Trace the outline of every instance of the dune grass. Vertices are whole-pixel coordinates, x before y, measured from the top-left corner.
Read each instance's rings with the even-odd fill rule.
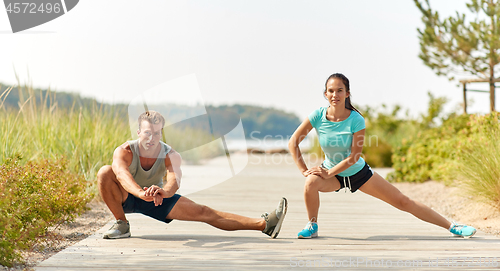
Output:
[[[488,131],[478,138],[470,141],[469,146],[460,152],[457,162],[458,166],[458,172],[460,183],[468,195],[472,196],[478,200],[489,204],[500,209],[500,130],[498,126],[489,128]]]
[[[0,161],[19,155],[23,157],[23,161],[33,161],[43,159],[54,159],[67,158],[69,162],[69,168],[75,172],[83,175],[87,181],[93,180],[97,171],[102,165],[111,163],[112,153],[117,146],[127,140],[130,134],[127,124],[119,110],[105,109],[94,104],[92,108],[81,107],[59,108],[57,103],[53,103],[56,93],[48,91],[46,96],[40,101],[36,101],[34,90],[30,87],[24,86],[29,93],[29,97],[21,97],[18,108],[8,108],[2,103],[12,89],[7,89],[0,97],[0,135],[2,139],[0,150]]]

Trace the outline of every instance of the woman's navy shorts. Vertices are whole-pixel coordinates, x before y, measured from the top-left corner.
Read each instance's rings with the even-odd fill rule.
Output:
[[[158,206],[155,206],[154,202],[148,202],[138,198],[129,193],[129,194],[126,200],[122,205],[123,209],[125,213],[140,213],[151,217],[158,220],[169,224],[172,220],[166,218],[181,196],[177,194],[169,198],[164,198],[162,204]]]
[[[348,177],[345,177],[337,175],[335,176],[339,182],[340,184],[340,188],[335,192],[337,192],[346,187],[346,185],[349,189],[349,180],[350,182],[350,189],[351,193],[355,192],[373,176],[373,171],[367,163],[366,164],[366,161],[364,166],[360,171],[353,175]],[[326,169],[323,165],[320,166],[324,167]],[[344,183],[345,180],[345,185]]]

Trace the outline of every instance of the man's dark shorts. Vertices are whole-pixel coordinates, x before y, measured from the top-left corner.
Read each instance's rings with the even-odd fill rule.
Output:
[[[169,198],[164,198],[162,204],[158,206],[155,206],[154,202],[148,202],[138,198],[130,194],[128,194],[126,201],[122,205],[123,209],[125,213],[140,213],[151,217],[158,220],[169,224],[172,220],[166,218],[181,196],[177,194]]]

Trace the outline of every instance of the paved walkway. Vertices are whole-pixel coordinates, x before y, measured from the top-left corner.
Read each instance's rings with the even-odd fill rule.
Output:
[[[262,213],[274,209],[282,195],[288,198],[289,204],[288,212],[278,239],[271,239],[259,232],[247,231],[224,232],[202,223],[175,221],[167,225],[141,215],[129,215],[132,237],[118,240],[102,240],[102,233],[111,226],[112,221],[92,236],[41,263],[35,270],[165,270],[220,269],[239,270],[311,269],[368,270],[380,269],[407,270],[488,270],[500,264],[500,239],[479,231],[472,239],[453,238],[446,230],[419,220],[361,192],[352,194],[342,192],[321,194],[321,200],[319,238],[308,240],[298,240],[295,235],[306,225],[307,218],[302,195],[303,179],[293,164],[283,162],[278,166],[274,165],[279,159],[272,161],[270,156],[251,156],[248,166],[234,178],[188,196],[195,201],[217,209],[258,218]],[[189,179],[190,170],[193,175],[200,174],[191,170],[197,167],[192,167],[184,173]]]

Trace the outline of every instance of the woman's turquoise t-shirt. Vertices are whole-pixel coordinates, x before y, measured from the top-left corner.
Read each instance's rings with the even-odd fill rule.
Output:
[[[358,112],[351,110],[350,116],[345,120],[338,122],[329,121],[326,117],[326,112],[328,107],[322,107],[309,114],[309,120],[312,126],[316,129],[318,136],[320,145],[325,155],[325,160],[323,164],[327,169],[330,169],[348,157],[351,153],[353,134],[361,130],[365,129],[365,122],[363,117]],[[363,169],[365,162],[361,156],[358,161],[347,169],[337,175],[344,177],[351,176]]]

